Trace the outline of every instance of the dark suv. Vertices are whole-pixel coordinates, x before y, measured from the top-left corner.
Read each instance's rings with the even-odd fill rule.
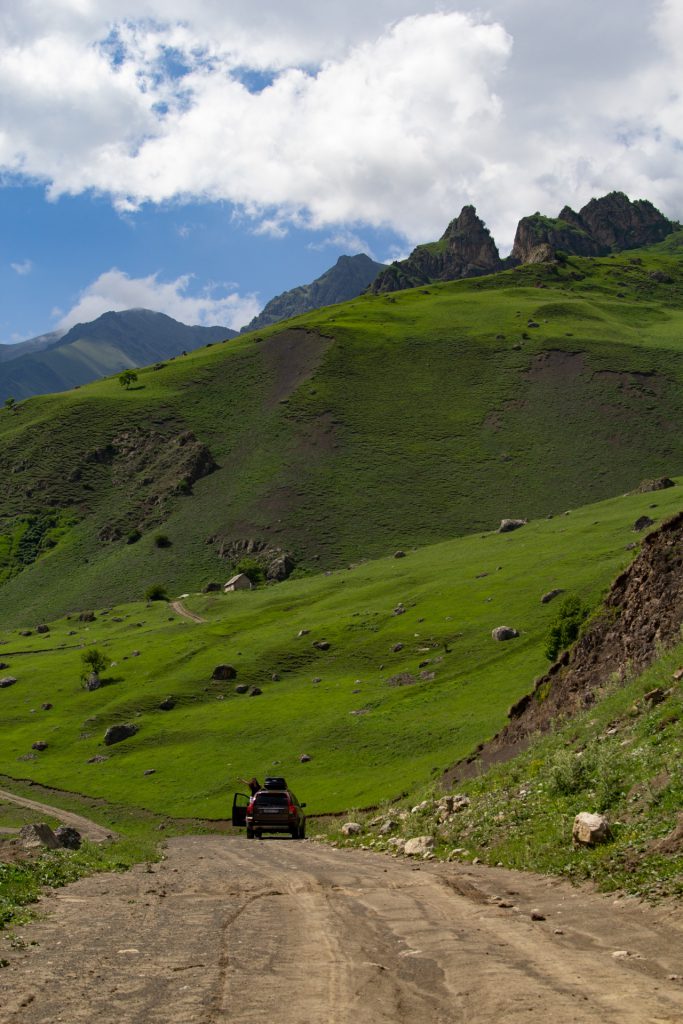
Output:
[[[239,793],[234,794],[232,812],[232,826],[245,827],[247,838],[261,838],[264,833],[289,833],[293,839],[305,839],[306,819],[303,809],[306,803],[300,803],[291,789],[275,789],[269,788],[261,790],[252,797]]]

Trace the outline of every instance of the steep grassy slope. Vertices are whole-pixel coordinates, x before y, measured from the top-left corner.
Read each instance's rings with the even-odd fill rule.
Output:
[[[632,558],[633,521],[647,511],[657,522],[680,507],[680,486],[662,492],[624,497],[531,524],[511,534],[485,534],[447,542],[413,553],[257,591],[189,597],[186,604],[209,620],[201,625],[179,618],[163,603],[97,611],[94,623],[62,618],[47,633],[21,637],[15,629],[0,633],[0,657],[17,683],[0,691],[3,740],[0,750],[0,772],[172,815],[226,817],[228,796],[240,775],[285,773],[314,813],[371,804],[423,784],[500,729],[509,708],[544,668],[544,636],[556,610],[540,602],[541,595],[556,586],[578,593],[592,606],[615,574]],[[104,687],[88,694],[79,684],[81,651],[94,643],[113,662]],[[237,683],[260,687],[261,696],[236,695],[234,682],[211,682],[214,666],[227,663],[237,668]],[[117,746],[103,747],[104,729],[121,721],[138,724],[139,733]],[[490,630],[504,624],[517,628],[522,636],[505,643],[493,641]],[[168,695],[177,702],[171,711],[158,708]],[[38,739],[49,745],[42,753],[31,749]],[[324,652],[313,645],[324,638],[331,646]],[[313,759],[305,765],[298,760],[304,752]],[[108,760],[89,763],[98,754]]]
[[[24,402],[17,413],[0,413],[0,534],[13,538],[27,516],[61,508],[78,520],[52,548],[36,543],[34,564],[5,560],[0,612],[8,624],[55,616],[77,606],[132,599],[157,580],[180,592],[229,575],[233,564],[219,555],[234,540],[254,537],[293,553],[302,570],[331,567],[493,526],[504,516],[540,516],[631,489],[643,478],[680,470],[683,411],[683,232],[658,246],[601,260],[573,258],[562,266],[531,266],[488,277],[384,296],[369,296],[302,317],[283,326],[193,353],[141,374],[138,389],[124,392],[113,378],[73,392]],[[210,451],[218,469],[191,482],[181,449],[188,431]],[[153,536],[160,527],[172,539],[171,548],[156,549]],[[137,544],[125,544],[133,527],[144,535]]]

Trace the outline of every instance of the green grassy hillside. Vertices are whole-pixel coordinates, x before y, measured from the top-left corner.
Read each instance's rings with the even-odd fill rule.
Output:
[[[223,817],[238,776],[285,774],[313,813],[372,804],[418,787],[501,728],[508,708],[544,669],[544,639],[556,607],[540,603],[541,594],[558,587],[576,593],[593,606],[614,575],[632,558],[633,522],[646,512],[657,522],[680,508],[680,486],[659,493],[627,496],[532,523],[511,534],[488,533],[446,542],[415,552],[251,592],[193,596],[185,604],[208,620],[200,625],[178,617],[165,603],[97,609],[93,623],[70,617],[53,622],[49,632],[22,637],[16,628],[0,633],[1,675],[16,676],[17,683],[0,691],[3,741],[0,751],[0,773],[170,815]],[[87,693],[79,683],[81,651],[95,644],[112,664],[102,689]],[[139,725],[137,735],[108,748],[102,742],[106,727],[124,721]],[[224,662],[237,668],[236,682],[212,682],[213,667]],[[520,638],[503,643],[492,640],[491,630],[501,624],[517,628]],[[261,696],[236,695],[236,683],[260,687]],[[158,706],[169,695],[177,702],[171,711]],[[324,638],[331,646],[324,652],[313,645]],[[41,739],[49,745],[43,752],[31,749]]]
[[[149,583],[159,581],[177,592],[229,577],[233,564],[219,555],[231,541],[254,538],[293,553],[302,572],[330,568],[492,527],[504,516],[536,517],[633,489],[643,477],[680,472],[683,411],[683,232],[656,247],[602,259],[572,259],[559,266],[528,266],[497,275],[383,296],[370,296],[301,317],[270,330],[198,351],[141,373],[138,387],[124,392],[114,377],[63,395],[36,398],[0,415],[0,540],[1,614],[7,625],[57,616],[73,608],[139,598]],[[62,510],[59,542],[36,540],[30,560],[14,557],[14,541],[29,519]],[[191,484],[182,449],[189,430],[210,452],[218,469]],[[161,528],[173,546],[159,550],[153,538]],[[143,535],[136,545],[125,542],[133,528]]]

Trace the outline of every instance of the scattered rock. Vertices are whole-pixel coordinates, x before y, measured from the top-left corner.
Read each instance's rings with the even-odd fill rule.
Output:
[[[430,853],[435,849],[435,839],[431,836],[421,836],[407,840],[405,844],[404,851],[405,855],[417,857]]]
[[[169,696],[159,703],[158,707],[160,709],[158,710],[167,711],[173,710],[176,706],[176,700]]]
[[[271,681],[276,682],[280,681],[281,680],[281,676],[277,673],[273,673],[271,676]]]
[[[429,800],[425,800],[420,803],[412,808],[410,813],[415,814],[422,813],[430,809],[433,805],[433,801]]]
[[[88,691],[95,691],[101,687],[101,681],[99,675],[95,672],[90,672],[84,681],[84,688]]]
[[[393,557],[396,559],[401,559],[406,557],[406,553],[403,550],[399,550],[395,552]]]
[[[39,740],[32,743],[32,749],[38,751],[45,751],[48,747],[48,743],[43,740]]]
[[[58,841],[61,847],[70,850],[77,850],[81,847],[82,841],[82,837],[78,830],[70,826],[60,825],[54,832],[55,837]]]
[[[402,643],[396,643],[392,648],[392,653],[397,653],[401,652],[404,648],[404,644]]]
[[[324,652],[330,649],[331,645],[327,640],[323,640],[313,642],[312,646],[316,649]]]
[[[499,626],[492,630],[492,639],[499,641],[507,641],[519,637],[519,633],[516,629],[506,626]]]
[[[235,687],[235,693],[240,694],[246,694],[249,690],[249,686],[246,684],[240,684]]]
[[[108,756],[102,755],[95,755],[87,760],[86,764],[98,764],[103,763],[109,760]]]
[[[666,699],[667,695],[666,691],[662,687],[657,687],[643,695],[643,700],[653,706],[661,703]]]
[[[136,658],[140,656],[140,651],[138,650],[133,650],[130,656]]]
[[[108,746],[121,742],[133,736],[139,731],[139,726],[128,723],[126,724],[119,724],[111,726],[106,730],[104,738],[104,744]]]
[[[670,275],[665,272],[660,270],[650,272],[649,277],[654,281],[658,283],[669,284],[674,284],[674,278]]]
[[[387,845],[387,849],[393,851],[397,853],[403,853],[405,849],[406,841],[405,839],[399,837],[395,837],[388,840]]]
[[[7,688],[13,685],[17,682],[17,678],[12,676],[8,676],[0,678],[0,688]]]
[[[406,610],[403,604],[399,602],[399,604],[394,608],[393,613],[394,616],[397,616],[405,614]]]
[[[0,661],[0,670],[4,670],[8,668],[9,668],[9,664],[5,662]]]
[[[430,681],[434,681],[436,677],[436,672],[427,670],[420,673],[420,680],[429,682]]]
[[[683,666],[674,672],[672,676],[673,680],[678,682],[683,680]]]
[[[608,841],[611,837],[611,833],[607,819],[603,815],[581,812],[575,818],[573,825],[572,838],[575,845],[593,846]]]
[[[237,677],[237,670],[232,666],[224,664],[215,667],[212,673],[212,679],[221,681],[232,680]]]
[[[381,826],[379,830],[379,835],[388,835],[397,828],[399,827],[399,823],[392,819],[387,819]]]
[[[352,837],[361,835],[363,830],[361,824],[354,822],[348,822],[342,825],[341,832],[345,837]]]
[[[60,844],[53,831],[46,823],[25,824],[19,831],[20,842],[26,849],[39,849],[43,848],[54,849],[60,849]]]
[[[301,629],[297,635],[297,638],[302,638],[308,635],[309,635],[310,631],[311,630],[305,629]]]
[[[642,481],[638,488],[633,493],[633,494],[654,492],[670,488],[676,486],[674,481],[668,477],[664,477],[655,479]]]
[[[541,604],[548,604],[556,598],[565,592],[563,589],[556,588],[548,592],[541,597]]]
[[[500,524],[499,528],[497,532],[501,534],[511,532],[521,528],[527,524],[529,520],[523,519],[503,519]]]
[[[50,632],[50,627],[46,624],[41,624],[36,627],[36,634],[46,634]]]
[[[654,521],[648,516],[645,515],[638,518],[634,524],[632,529],[636,532],[640,532],[654,525]]]
[[[29,637],[33,634],[31,630],[23,630],[19,632],[19,635],[23,637]]]
[[[401,687],[413,685],[417,682],[417,678],[407,671],[402,673],[399,673],[391,677],[387,681],[387,685],[391,687]]]
[[[531,921],[545,921],[546,919],[545,915],[538,909],[533,909],[530,914]]]
[[[156,769],[148,769],[143,772],[143,776],[150,776],[156,773]]]
[[[78,617],[78,622],[89,623],[95,621],[96,617],[93,611],[82,611]]]
[[[307,763],[311,761],[312,759],[310,755],[306,754],[302,754],[299,758],[300,763]]]
[[[41,710],[46,711],[52,710],[53,706],[53,704],[49,702],[46,702],[41,705]]]
[[[262,691],[259,687],[255,686],[251,686],[249,689],[248,694],[251,697],[262,695]]]

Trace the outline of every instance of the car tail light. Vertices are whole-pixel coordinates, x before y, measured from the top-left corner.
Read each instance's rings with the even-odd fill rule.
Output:
[[[288,807],[288,812],[290,816],[296,816],[297,813],[296,806],[291,803],[290,803]]]
[[[253,814],[254,805],[254,801],[253,800],[249,802],[249,803],[246,810],[247,815],[249,815]]]

